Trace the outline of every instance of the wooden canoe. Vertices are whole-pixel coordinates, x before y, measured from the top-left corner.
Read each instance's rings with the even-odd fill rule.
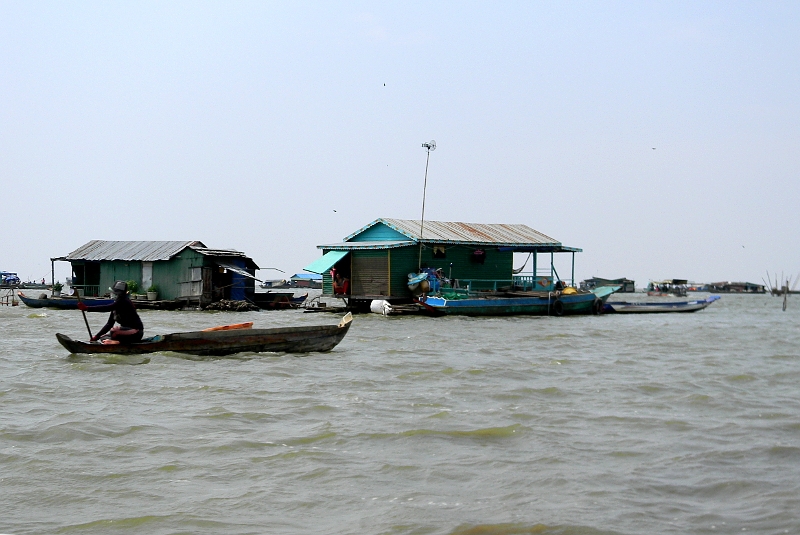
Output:
[[[55,338],[71,353],[95,354],[141,354],[168,351],[204,356],[222,356],[245,352],[272,352],[301,353],[330,351],[345,337],[352,323],[352,315],[348,312],[337,325],[327,325],[296,327],[263,329],[238,329],[207,331],[196,331],[159,335],[131,344],[114,344],[90,343],[74,340],[68,336],[58,333]]]
[[[50,297],[43,299],[29,297],[21,292],[17,292],[18,296],[26,306],[34,308],[44,308],[42,307],[65,309],[77,309],[78,300],[77,297]],[[88,306],[93,306],[108,305],[115,301],[111,298],[100,298],[84,297],[80,299]]]

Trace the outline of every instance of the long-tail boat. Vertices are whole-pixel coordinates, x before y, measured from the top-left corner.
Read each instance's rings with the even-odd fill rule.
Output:
[[[506,292],[483,296],[451,294],[448,298],[448,293],[443,291],[438,295],[418,299],[417,303],[429,314],[434,316],[449,315],[486,316],[513,315],[549,315],[556,316],[590,314],[602,314],[607,297],[620,287],[600,287],[590,291],[573,290],[569,292]]]
[[[712,295],[706,298],[686,301],[677,301],[669,302],[665,301],[653,302],[607,302],[604,307],[604,311],[608,313],[620,313],[624,314],[639,313],[664,313],[695,312],[703,309],[707,307],[712,303],[721,298],[716,295]]]
[[[261,329],[244,328],[183,332],[153,336],[131,344],[114,344],[78,341],[59,333],[55,335],[58,340],[70,353],[107,354],[139,354],[168,351],[204,356],[222,356],[246,352],[272,352],[301,353],[330,351],[345,337],[352,323],[352,315],[348,312],[337,325],[326,325]]]
[[[18,291],[17,294],[20,299],[26,306],[34,308],[42,308],[77,309],[78,302],[78,298],[69,296],[61,297],[55,297],[33,298],[27,296],[22,292]],[[107,305],[114,302],[113,298],[100,298],[84,297],[80,299],[88,306],[94,306]]]

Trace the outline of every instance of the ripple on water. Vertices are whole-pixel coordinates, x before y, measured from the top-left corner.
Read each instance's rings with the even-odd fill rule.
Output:
[[[607,530],[602,530],[584,526],[556,525],[534,524],[503,524],[480,524],[474,525],[466,524],[458,527],[449,533],[449,535],[619,535],[619,532]]]
[[[332,533],[458,533],[669,534],[726,532],[799,533],[800,429],[797,389],[800,309],[780,310],[757,296],[729,296],[699,314],[655,317],[439,319],[356,316],[350,335],[330,354],[194,361],[156,353],[147,365],[67,357],[52,332],[85,333],[81,315],[51,310],[46,318],[25,318],[30,310],[0,310],[5,351],[0,352],[0,446],[3,531],[11,533],[79,531],[91,535],[110,532],[185,533]],[[143,311],[152,332],[167,332],[241,321],[242,315]],[[330,323],[329,318],[289,311],[248,315],[261,326]]]

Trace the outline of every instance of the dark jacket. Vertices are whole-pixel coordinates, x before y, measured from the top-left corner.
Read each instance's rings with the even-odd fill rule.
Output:
[[[106,333],[117,323],[126,328],[131,329],[135,329],[143,332],[144,328],[141,320],[132,301],[130,299],[127,294],[118,297],[112,304],[107,305],[89,306],[86,310],[90,312],[103,312],[110,311],[111,313],[105,326],[97,333],[96,337],[98,338]]]

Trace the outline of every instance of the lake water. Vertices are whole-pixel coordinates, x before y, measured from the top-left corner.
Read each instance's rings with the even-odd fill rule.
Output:
[[[762,295],[725,295],[706,310],[693,314],[565,317],[447,318],[356,316],[350,333],[333,352],[303,356],[242,354],[232,358],[185,357],[169,353],[135,357],[72,357],[55,342],[56,331],[86,339],[85,325],[79,312],[0,306],[0,532],[15,534],[529,534],[800,533],[800,299],[792,295],[785,313],[778,298]],[[338,322],[338,316],[297,311],[236,313],[142,311],[148,335],[249,320],[259,327]],[[105,322],[106,314],[89,314],[94,332]]]

